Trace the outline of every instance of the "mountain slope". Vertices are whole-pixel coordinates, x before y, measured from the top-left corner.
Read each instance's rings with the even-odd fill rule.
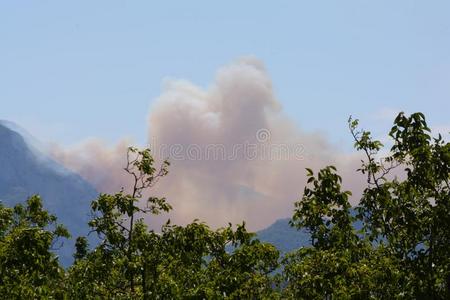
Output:
[[[311,246],[311,239],[309,234],[306,229],[298,230],[294,228],[289,225],[289,218],[284,219],[280,219],[268,227],[262,230],[257,232],[257,238],[262,241],[270,243],[276,246],[278,250],[280,250],[281,254],[285,254],[301,247],[306,247]],[[361,221],[355,221],[353,224],[354,229],[358,231],[362,229],[363,225]],[[356,215],[356,209],[351,209],[350,213],[354,216]]]
[[[279,251],[283,254],[290,252],[301,247],[308,246],[310,245],[310,235],[304,230],[299,231],[288,224],[290,219],[280,219],[268,227],[262,230],[257,232],[257,238],[262,241],[270,243],[276,246]]]
[[[75,238],[80,235],[86,235],[88,231],[87,223],[89,219],[90,203],[98,194],[96,190],[79,176],[66,169],[35,148],[8,122],[0,121],[0,199],[6,206],[12,206],[18,203],[23,203],[30,195],[39,194],[43,200],[44,207],[57,216],[59,222],[64,224],[69,230],[73,238],[64,242],[64,246],[58,251],[62,263],[67,266],[71,262]]]

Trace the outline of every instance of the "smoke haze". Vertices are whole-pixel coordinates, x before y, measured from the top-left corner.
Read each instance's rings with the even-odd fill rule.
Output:
[[[198,218],[214,227],[225,226],[228,222],[239,223],[245,220],[251,229],[261,229],[279,218],[292,216],[293,202],[301,197],[305,183],[305,167],[316,170],[330,164],[335,164],[344,178],[344,186],[359,194],[365,179],[354,172],[359,166],[359,156],[336,153],[335,148],[320,134],[306,132],[297,127],[283,112],[282,108],[274,93],[271,80],[261,62],[253,58],[243,58],[218,70],[211,85],[206,90],[184,80],[176,80],[165,83],[162,93],[151,108],[148,117],[148,139],[150,147],[157,158],[162,159],[168,157],[171,163],[168,176],[162,179],[151,193],[160,196],[165,196],[175,209],[169,214],[172,222],[184,224]],[[123,171],[126,149],[131,141],[124,140],[114,147],[108,147],[99,141],[89,141],[71,149],[53,147],[52,154],[60,162],[77,172],[93,184],[102,192],[115,192],[129,185],[130,181]]]

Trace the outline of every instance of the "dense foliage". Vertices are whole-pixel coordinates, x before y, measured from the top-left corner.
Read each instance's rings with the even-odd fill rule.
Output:
[[[9,299],[176,299],[183,298],[214,299],[450,299],[450,143],[446,143],[441,136],[433,138],[422,114],[416,113],[409,116],[399,113],[389,134],[393,141],[389,154],[381,158],[382,143],[371,138],[370,132],[358,129],[358,120],[349,119],[349,126],[357,150],[362,151],[366,157],[358,171],[367,178],[367,185],[357,207],[352,207],[349,202],[350,192],[342,190],[342,179],[332,165],[316,172],[307,168],[308,179],[302,198],[296,203],[291,225],[310,234],[310,244],[282,257],[273,245],[261,242],[245,229],[245,224],[213,230],[197,220],[185,226],[172,225],[169,221],[157,232],[149,229],[143,220],[172,209],[165,198],[144,197],[149,189],[161,178],[167,175],[169,164],[166,160],[158,169],[149,150],[129,149],[125,170],[133,180],[129,194],[123,190],[116,194],[102,194],[92,202],[91,234],[98,235],[100,243],[89,246],[87,237],[77,237],[75,261],[68,269],[62,269],[53,251],[69,234],[64,227],[56,223],[56,217],[45,211],[38,196],[31,197],[26,204],[10,208],[0,205],[0,296]]]
[[[401,112],[395,120],[389,135],[394,141],[388,156],[380,158],[381,142],[372,139],[370,132],[358,129],[358,120],[349,120],[350,131],[355,141],[355,148],[365,153],[366,159],[359,170],[367,179],[367,185],[355,213],[351,213],[348,200],[349,192],[341,190],[341,180],[334,167],[327,167],[314,176],[312,170],[308,170],[308,183],[301,201],[297,202],[292,222],[295,227],[310,229],[312,247],[300,249],[285,259],[285,277],[287,284],[285,291],[288,297],[311,299],[335,298],[342,299],[450,299],[450,261],[448,256],[450,249],[450,144],[443,141],[442,137],[432,138],[423,114],[415,113],[408,117]],[[352,224],[357,221],[364,225],[358,233]]]
[[[60,267],[57,259],[50,250],[56,249],[59,238],[70,236],[63,226],[56,224],[56,217],[43,210],[41,199],[36,195],[27,200],[26,206],[18,205],[11,209],[0,205],[0,295],[7,299],[53,298],[62,294],[64,286],[64,270]]]

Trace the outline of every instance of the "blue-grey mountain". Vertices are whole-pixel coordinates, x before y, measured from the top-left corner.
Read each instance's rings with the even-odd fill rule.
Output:
[[[12,123],[0,121],[0,199],[5,205],[10,206],[25,202],[30,195],[39,194],[43,200],[44,207],[57,216],[59,222],[64,224],[70,231],[72,239],[64,241],[63,247],[57,252],[63,265],[70,265],[72,258],[75,237],[89,233],[87,223],[89,219],[90,203],[98,194],[95,189],[78,175],[64,168],[35,147],[25,138],[23,133]]]

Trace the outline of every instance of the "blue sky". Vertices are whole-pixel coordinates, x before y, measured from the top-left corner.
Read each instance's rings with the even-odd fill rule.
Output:
[[[286,113],[304,129],[324,131],[336,144],[351,144],[346,127],[347,117],[352,114],[362,119],[364,124],[380,134],[389,128],[392,111],[424,111],[433,127],[450,128],[448,114],[450,107],[450,1],[257,1],[188,1],[108,1],[4,1],[0,3],[0,118],[18,123],[40,139],[70,145],[91,137],[100,137],[112,143],[125,136],[133,137],[137,142],[144,143],[147,135],[146,120],[152,101],[160,94],[162,82],[167,78],[183,78],[205,87],[211,82],[217,68],[243,55],[254,55],[264,62],[272,78],[276,93]]]

